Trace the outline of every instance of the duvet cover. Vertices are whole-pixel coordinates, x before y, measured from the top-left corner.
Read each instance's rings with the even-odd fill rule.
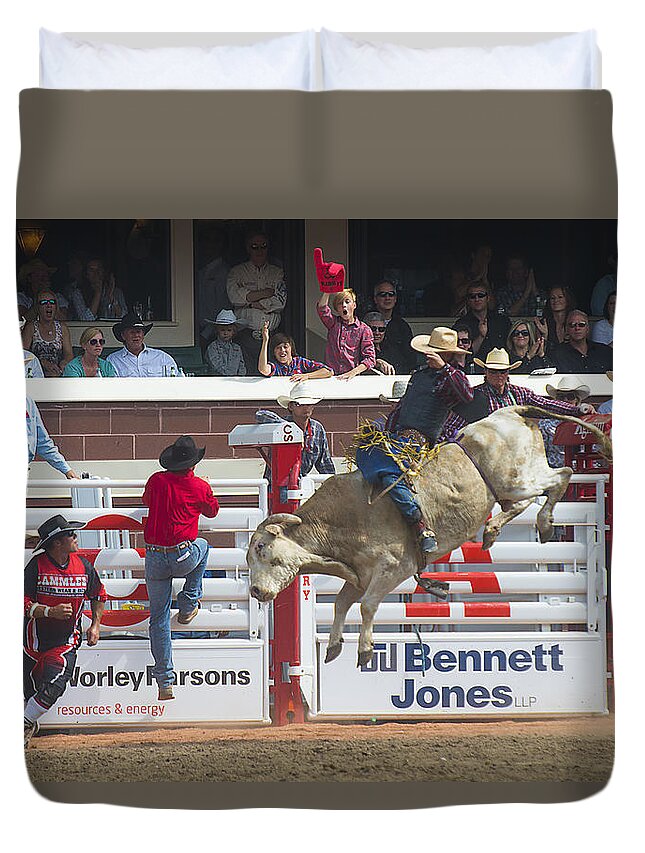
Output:
[[[168,372],[135,376],[36,374],[26,365],[27,396],[35,402],[49,435],[74,473],[97,478],[94,487],[64,478],[37,454],[29,472],[26,562],[44,522],[56,512],[87,525],[80,547],[105,584],[108,601],[97,646],[82,644],[66,690],[48,711],[25,756],[32,782],[41,794],[60,802],[103,802],[161,808],[411,808],[471,802],[561,802],[586,797],[605,786],[612,766],[611,623],[608,607],[611,522],[611,466],[599,453],[598,439],[578,425],[562,433],[561,458],[578,477],[556,511],[556,533],[550,544],[537,541],[534,508],[489,552],[477,540],[437,559],[451,593],[444,604],[410,585],[389,595],[376,628],[374,658],[355,666],[359,605],[350,610],[343,654],[325,664],[336,580],[302,572],[294,590],[299,608],[281,613],[249,596],[245,552],[256,525],[276,505],[263,480],[267,448],[288,446],[281,417],[258,428],[258,409],[283,410],[294,386],[286,377],[263,378],[247,363],[245,376],[215,376],[206,357],[220,310],[230,310],[230,270],[247,262],[248,235],[264,241],[269,266],[282,271],[287,293],[277,320],[301,355],[322,360],[326,331],[318,321],[314,247],[344,265],[362,317],[383,307],[371,303],[384,283],[414,336],[456,324],[475,283],[496,299],[488,323],[548,323],[552,289],[571,290],[590,325],[603,319],[594,285],[606,279],[605,298],[615,292],[616,184],[609,93],[602,91],[358,92],[28,91],[20,99],[22,149],[17,200],[19,307],[28,324],[51,291],[76,359],[83,356],[83,330],[100,331],[107,353],[123,344],[113,303],[90,311],[88,281],[75,282],[73,264],[100,259],[122,293],[124,307],[144,320],[149,345],[173,356]],[[206,452],[201,475],[211,480],[221,505],[218,523],[199,522],[211,547],[211,575],[197,622],[187,630],[173,621],[176,700],[157,702],[147,633],[141,493],[164,448],[188,433]],[[337,473],[359,425],[386,415],[411,370],[381,370],[347,380],[314,379],[316,418],[326,430]],[[548,362],[511,380],[544,397],[572,377],[596,409],[613,394],[609,370],[567,371]],[[290,481],[281,501],[305,500],[304,486]],[[518,309],[529,271],[539,284]],[[521,285],[512,279],[512,258],[525,269]],[[596,427],[609,432],[611,417],[594,415]],[[488,351],[507,347],[506,332]],[[87,315],[73,302],[80,292]]]

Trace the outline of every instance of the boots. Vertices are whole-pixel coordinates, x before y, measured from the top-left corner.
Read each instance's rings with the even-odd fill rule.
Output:
[[[438,547],[435,535],[432,530],[428,528],[423,520],[420,520],[414,523],[415,532],[417,533],[417,541],[423,556],[431,554],[437,551]]]

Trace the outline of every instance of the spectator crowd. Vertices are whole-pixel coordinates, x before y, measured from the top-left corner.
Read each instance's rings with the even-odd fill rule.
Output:
[[[283,316],[290,292],[282,264],[270,254],[270,237],[258,228],[247,233],[244,243],[247,259],[231,267],[224,261],[224,233],[216,227],[204,235],[205,258],[196,275],[196,325],[205,372],[218,376],[287,376],[296,381],[334,376],[343,381],[362,374],[407,375],[422,363],[409,345],[414,333],[398,309],[400,287],[391,276],[375,281],[364,301],[348,286],[336,293],[322,293],[315,306],[328,341],[322,362],[297,352],[294,333]],[[596,282],[590,295],[591,317],[579,306],[566,282],[542,283],[522,253],[510,253],[505,262],[505,281],[496,287],[489,278],[492,248],[483,244],[474,250],[467,265],[454,264],[445,287],[451,302],[452,328],[467,338],[471,354],[464,369],[468,372],[483,372],[473,356],[483,361],[491,350],[503,348],[519,363],[518,373],[550,370],[562,373],[603,373],[612,368],[613,329],[616,301],[615,255],[610,256],[611,271]],[[24,351],[34,356],[29,375],[89,377],[178,376],[183,372],[170,353],[147,346],[144,340],[154,323],[141,303],[130,304],[104,259],[86,252],[74,252],[53,286],[51,277],[59,271],[38,256],[27,261],[18,269],[18,302]],[[105,339],[101,325],[109,323],[123,348],[104,357]],[[67,320],[88,322],[75,352]],[[426,300],[427,313],[437,315],[441,308]]]

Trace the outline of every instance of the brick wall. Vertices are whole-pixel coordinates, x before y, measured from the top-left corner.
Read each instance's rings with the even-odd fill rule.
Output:
[[[39,409],[49,433],[66,458],[77,460],[105,460],[156,459],[162,450],[182,434],[191,434],[199,446],[206,446],[206,455],[210,458],[257,457],[256,450],[228,447],[227,435],[235,425],[255,422],[255,411],[262,407],[285,413],[277,404],[270,406],[264,401],[259,403],[149,402],[123,403],[39,403]],[[336,401],[332,404],[319,404],[314,411],[314,417],[322,422],[327,432],[332,456],[344,456],[343,446],[349,443],[361,420],[373,418],[388,410],[388,406],[372,401]]]

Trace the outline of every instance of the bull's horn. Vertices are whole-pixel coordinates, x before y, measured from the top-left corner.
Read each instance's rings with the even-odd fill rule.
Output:
[[[294,514],[284,513],[278,513],[269,516],[263,523],[263,526],[268,524],[279,525],[283,527],[291,525],[298,525],[302,523],[302,519]]]

